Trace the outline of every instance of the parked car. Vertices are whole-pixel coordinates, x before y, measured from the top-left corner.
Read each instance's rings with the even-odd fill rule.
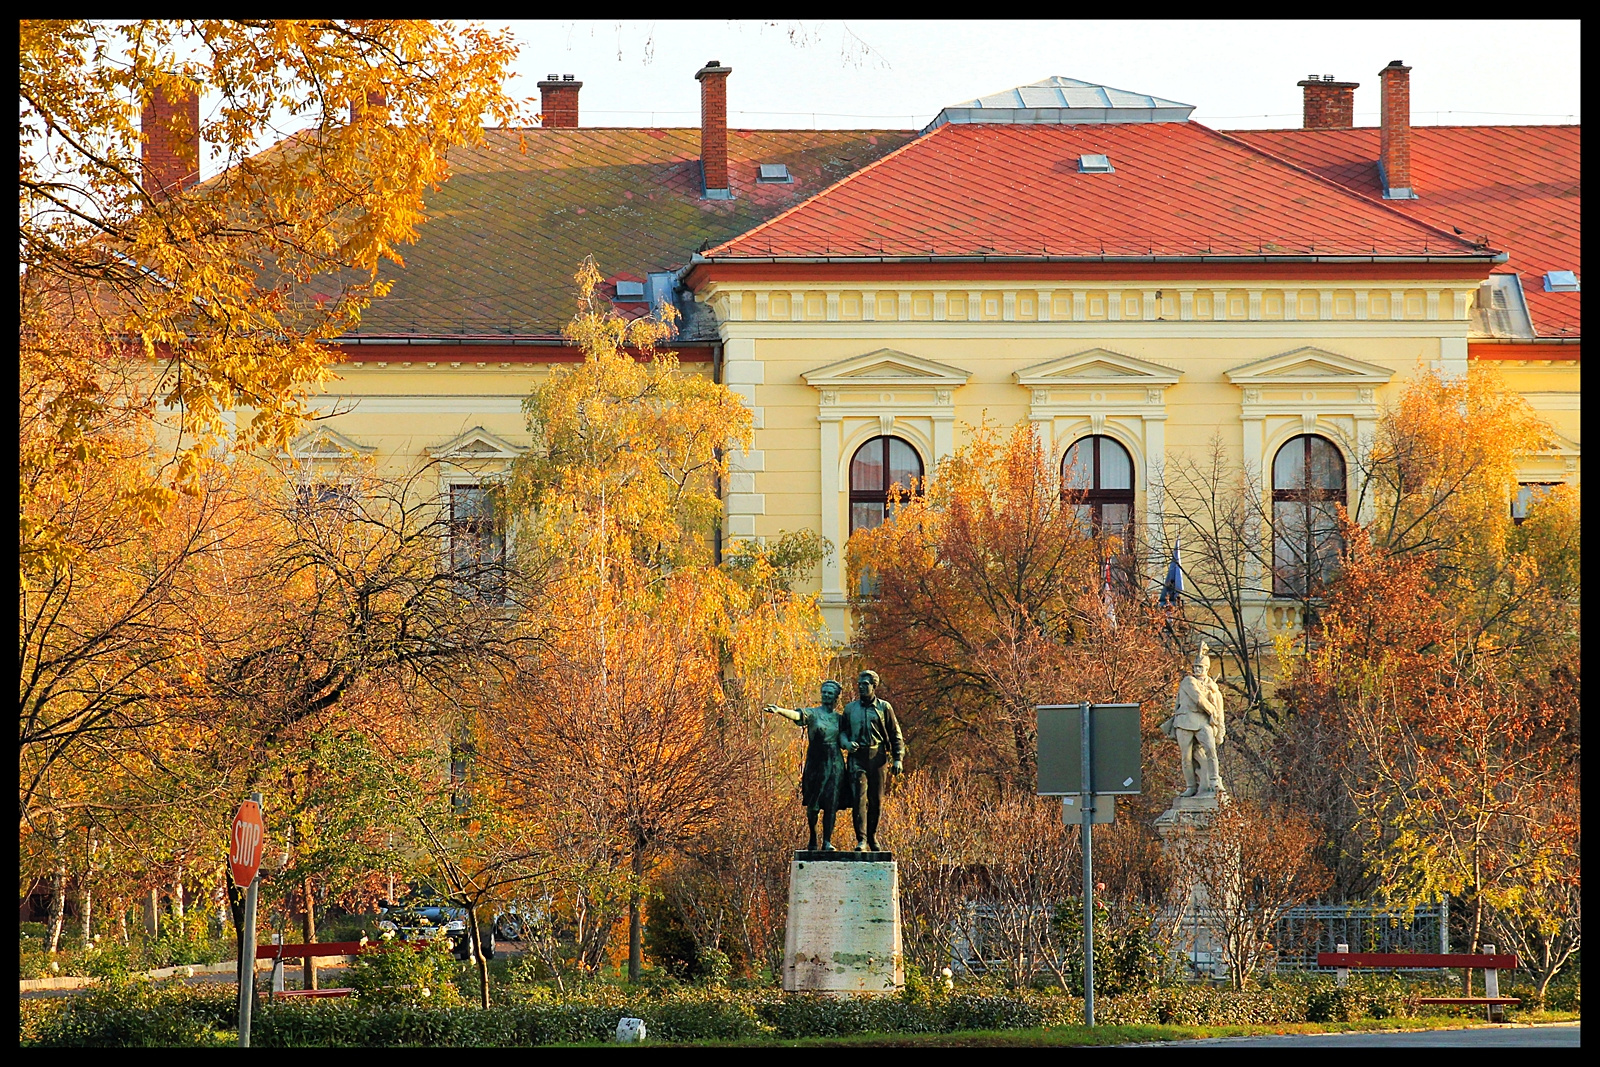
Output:
[[[440,902],[437,897],[420,890],[399,903],[387,902],[380,906],[376,925],[380,931],[391,932],[400,940],[411,941],[445,937],[459,960],[470,958],[471,948],[465,909]],[[493,934],[481,939],[486,957],[493,958],[495,952]]]

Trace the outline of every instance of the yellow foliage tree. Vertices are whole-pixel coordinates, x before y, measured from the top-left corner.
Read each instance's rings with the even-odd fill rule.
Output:
[[[515,49],[508,34],[421,20],[25,20],[20,24],[19,195],[22,363],[45,377],[45,431],[22,457],[23,495],[31,490],[30,467],[80,463],[91,428],[120,409],[145,411],[151,393],[181,416],[166,485],[192,491],[215,446],[233,432],[240,447],[286,443],[305,413],[298,397],[325,377],[333,354],[321,342],[349,330],[368,301],[384,289],[376,270],[416,236],[425,192],[447,178],[446,150],[479,139],[485,113],[505,122],[519,112],[501,87]],[[158,187],[141,169],[140,111],[160,96],[176,102],[197,91],[214,104],[196,130],[173,128],[176,140],[203,137],[221,171],[195,188]],[[61,531],[31,524],[23,528],[24,556],[51,553]],[[137,497],[153,519],[167,497],[148,481]],[[143,397],[118,387],[129,372],[145,380]],[[229,413],[244,406],[254,411],[247,423],[230,428]],[[280,141],[284,119],[300,128]]]

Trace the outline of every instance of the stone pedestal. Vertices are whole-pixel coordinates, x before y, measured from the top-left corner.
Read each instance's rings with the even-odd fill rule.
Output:
[[[890,852],[798,851],[791,864],[782,987],[787,991],[859,994],[893,993],[904,986],[897,867]]]
[[[1222,939],[1214,921],[1215,907],[1203,886],[1195,883],[1175,903],[1180,912],[1174,948],[1183,954],[1194,975],[1219,979],[1227,975]],[[1201,835],[1208,833],[1212,819],[1227,800],[1227,794],[1175,798],[1168,810],[1156,819],[1153,825],[1161,839],[1163,852],[1174,859]]]

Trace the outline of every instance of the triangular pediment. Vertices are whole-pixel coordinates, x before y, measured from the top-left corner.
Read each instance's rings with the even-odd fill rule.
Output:
[[[1164,386],[1177,383],[1184,373],[1177,369],[1102,348],[1095,348],[1031,366],[1014,372],[1014,379],[1021,385],[1038,388],[1054,386],[1085,385]]]
[[[433,458],[459,460],[478,460],[513,459],[525,451],[524,447],[515,445],[479,426],[474,428],[443,444],[429,450]]]
[[[853,385],[872,386],[925,386],[946,389],[961,387],[970,379],[971,372],[929,359],[885,348],[825,365],[802,374],[802,379],[814,387],[839,388]]]
[[[1238,366],[1227,372],[1228,379],[1238,385],[1306,384],[1349,384],[1372,385],[1387,383],[1395,374],[1390,369],[1321,349],[1309,346]]]
[[[338,461],[353,459],[376,451],[376,446],[364,446],[345,435],[328,428],[318,428],[301,436],[290,444],[288,454],[297,460]]]

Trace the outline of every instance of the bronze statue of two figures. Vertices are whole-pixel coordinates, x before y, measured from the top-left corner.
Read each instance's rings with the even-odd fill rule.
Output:
[[[822,821],[821,851],[837,851],[831,840],[838,810],[851,810],[857,851],[880,851],[878,832],[882,794],[887,773],[901,773],[905,754],[904,740],[892,706],[876,696],[880,676],[869,669],[858,676],[858,697],[840,710],[836,707],[843,688],[831,679],[821,684],[821,707],[791,709],[769,704],[763,710],[795,720],[807,733],[808,745],[800,786],[810,828],[808,851],[818,851],[818,816]]]

